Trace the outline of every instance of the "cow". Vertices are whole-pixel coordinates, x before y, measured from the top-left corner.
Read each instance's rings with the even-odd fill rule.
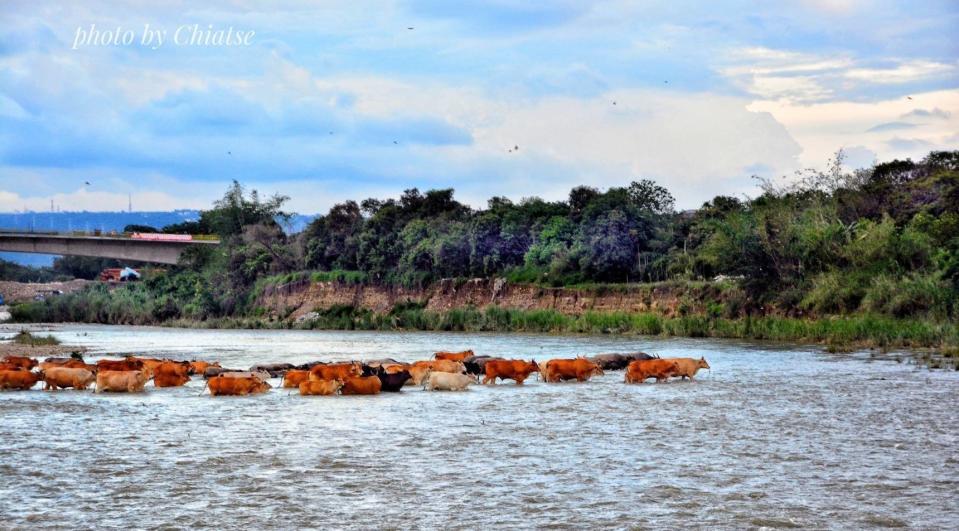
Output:
[[[433,361],[418,361],[413,363],[414,367],[420,366],[421,367],[426,367],[435,372],[463,373],[467,372],[465,366],[462,362],[446,360],[435,360]]]
[[[335,364],[329,364],[317,365],[310,369],[309,380],[346,380],[347,378],[360,376],[363,373],[360,364],[354,363],[337,363]]]
[[[255,376],[235,377],[230,377],[222,375],[210,378],[207,382],[211,396],[237,396],[263,393],[267,392],[271,387],[267,382]]]
[[[40,371],[46,371],[53,368],[65,368],[84,369],[96,373],[98,368],[95,364],[87,364],[82,359],[66,358],[49,358],[39,364]],[[50,361],[55,359],[59,361]]]
[[[624,370],[631,360],[627,355],[615,353],[606,353],[604,354],[599,354],[588,359],[600,366],[601,369],[606,370]]]
[[[230,378],[244,378],[253,377],[265,382],[271,378],[270,373],[266,372],[254,372],[248,371],[228,370],[219,373],[215,376]]]
[[[168,360],[152,358],[131,357],[121,361],[138,361],[142,363],[142,367],[148,372],[148,376],[152,377],[155,373],[156,368]],[[131,368],[126,370],[136,370]],[[123,368],[118,370],[124,370]]]
[[[686,378],[693,380],[695,375],[699,369],[711,369],[708,363],[702,356],[699,360],[692,358],[664,358],[664,360],[674,362],[678,365],[678,369],[676,376],[680,376],[684,381]]]
[[[459,352],[447,352],[443,351],[434,353],[434,360],[445,360],[457,362],[462,362],[466,359],[475,356],[473,350],[467,350]],[[449,372],[448,370],[443,372]]]
[[[533,372],[539,372],[539,367],[535,361],[526,362],[521,360],[491,360],[485,364],[485,377],[482,384],[495,384],[497,378],[504,379],[513,379],[517,385],[522,385],[527,377]]]
[[[544,381],[549,382],[557,382],[574,379],[580,382],[588,381],[593,375],[604,375],[603,370],[596,364],[584,358],[577,358],[575,359],[557,359],[549,360],[546,365],[546,371],[544,377]]]
[[[206,370],[211,367],[215,367],[219,368],[220,364],[217,362],[210,362],[195,360],[189,362],[191,370],[190,374],[195,374],[204,375]]]
[[[285,372],[291,369],[295,369],[295,366],[289,363],[273,363],[271,364],[259,364],[254,366],[249,369],[252,372],[268,372],[271,377],[282,377]]]
[[[297,386],[301,396],[316,396],[335,395],[343,385],[343,382],[339,380],[307,380],[302,382]]]
[[[154,387],[174,387],[181,386],[190,381],[189,373],[191,369],[189,362],[175,362],[167,361],[156,366],[153,371]]]
[[[5,389],[27,390],[33,387],[36,383],[42,379],[42,373],[21,369],[15,370],[0,370],[0,389],[7,390]]]
[[[57,367],[52,367],[42,371],[43,379],[45,383],[44,390],[56,390],[66,388],[73,388],[79,390],[86,390],[88,386],[96,380],[96,376],[93,371],[83,368]]]
[[[679,365],[674,361],[663,359],[652,359],[650,360],[637,360],[630,363],[625,374],[625,383],[642,383],[647,379],[651,377],[655,378],[657,382],[663,382],[672,376],[677,376],[679,371]]]
[[[9,366],[15,366],[28,371],[38,366],[37,360],[33,358],[24,356],[9,355],[0,360],[0,361]]]
[[[343,385],[340,391],[342,395],[368,395],[379,394],[382,388],[381,380],[375,376],[367,377],[348,377],[343,381]]]
[[[286,372],[281,383],[283,388],[297,388],[301,386],[301,384],[310,380],[310,370],[303,370],[293,369]]]
[[[430,391],[444,390],[449,391],[466,391],[469,385],[476,383],[474,378],[468,375],[442,372],[435,372],[430,374],[424,385],[424,389]]]
[[[624,356],[631,361],[643,360],[660,359],[659,355],[651,355],[647,353],[643,352],[632,352],[634,353],[629,353]]]
[[[419,366],[409,366],[407,370],[410,373],[411,377],[404,385],[414,385],[418,386],[423,384],[431,371],[430,367],[421,365]]]
[[[0,362],[0,370],[5,370],[9,371],[20,370],[26,371],[27,369],[22,368],[19,364]]]
[[[481,375],[485,374],[485,364],[492,360],[501,360],[505,358],[486,356],[473,356],[463,360],[464,366],[466,370],[467,374]]]
[[[127,359],[119,360],[101,359],[96,362],[99,371],[141,371],[144,367],[144,363],[142,360],[129,358]]]
[[[108,392],[142,392],[149,377],[145,370],[105,370],[102,368],[97,372],[95,393]]]
[[[399,372],[389,373],[380,366],[375,375],[380,379],[381,385],[381,390],[385,392],[399,392],[408,380],[412,378],[411,372],[404,370]]]

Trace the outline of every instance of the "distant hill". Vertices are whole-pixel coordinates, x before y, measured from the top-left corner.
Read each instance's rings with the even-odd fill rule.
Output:
[[[79,231],[119,231],[131,224],[144,225],[160,228],[171,224],[197,220],[201,211],[184,209],[183,210],[144,212],[26,212],[0,213],[0,230],[31,231],[56,231],[60,232]],[[55,256],[51,255],[0,252],[0,259],[33,266],[51,265]],[[314,218],[310,215],[296,215],[292,220],[290,232],[299,232]]]

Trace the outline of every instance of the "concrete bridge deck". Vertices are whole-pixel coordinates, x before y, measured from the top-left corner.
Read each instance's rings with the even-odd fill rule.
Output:
[[[32,233],[0,232],[0,251],[61,255],[69,255],[120,259],[176,265],[182,252],[189,247],[218,245],[220,241],[201,239],[174,241],[138,239],[117,235],[100,236],[53,233]]]

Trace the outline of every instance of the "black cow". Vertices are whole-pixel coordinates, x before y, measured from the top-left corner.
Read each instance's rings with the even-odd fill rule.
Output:
[[[409,371],[405,370],[394,373],[387,373],[386,370],[381,367],[375,371],[375,375],[381,380],[381,391],[386,392],[399,392],[407,381],[412,377]]]

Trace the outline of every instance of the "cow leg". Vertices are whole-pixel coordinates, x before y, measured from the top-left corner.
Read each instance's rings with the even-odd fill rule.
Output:
[[[524,378],[516,378],[515,381],[516,381],[516,385],[523,385],[524,382]]]

